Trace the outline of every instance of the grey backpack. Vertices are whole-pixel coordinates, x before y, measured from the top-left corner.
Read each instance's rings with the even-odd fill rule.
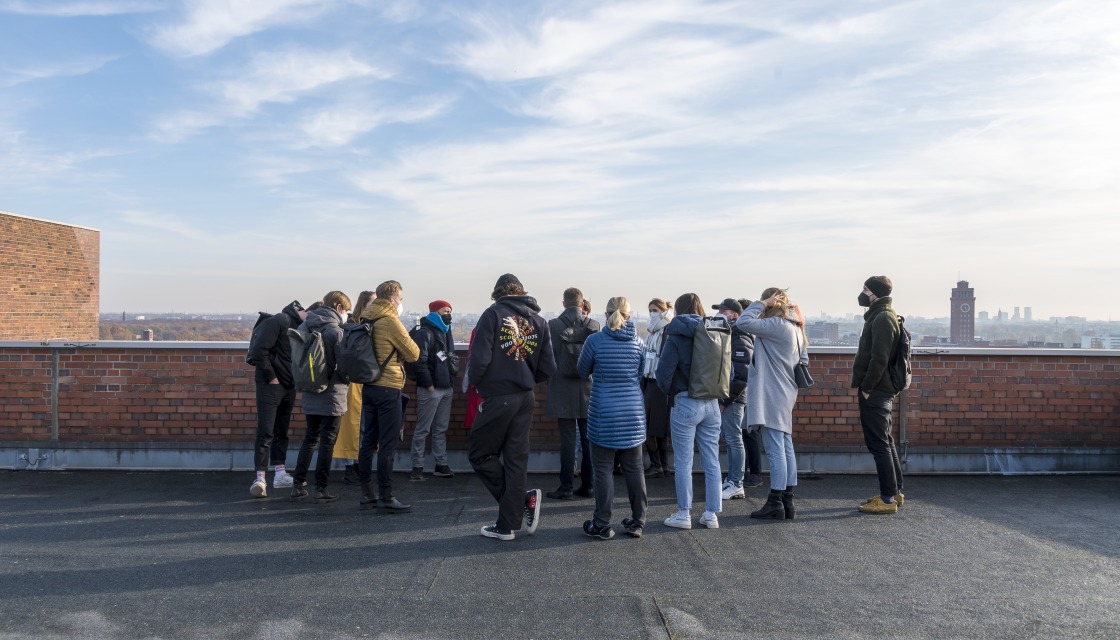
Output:
[[[726,400],[730,394],[731,364],[731,329],[726,317],[718,315],[713,317],[704,317],[694,330],[691,368],[688,381],[688,396],[697,399],[709,399]]]
[[[330,370],[328,368],[322,336],[319,331],[309,331],[304,324],[297,329],[288,329],[288,335],[291,346],[291,367],[295,389],[303,392],[320,393],[326,390],[329,385]]]

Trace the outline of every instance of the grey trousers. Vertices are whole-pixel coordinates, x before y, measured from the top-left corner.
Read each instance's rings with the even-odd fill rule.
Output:
[[[412,440],[411,455],[413,469],[424,467],[425,448],[427,436],[431,433],[431,450],[436,466],[447,465],[446,438],[450,418],[453,388],[429,390],[417,387],[417,420]]]
[[[647,495],[643,465],[641,444],[631,448],[619,450],[600,447],[591,442],[591,454],[594,471],[595,508],[593,516],[595,526],[603,527],[611,524],[614,483],[613,472],[614,460],[617,452],[620,460],[620,466],[626,485],[631,511],[631,518],[644,528],[647,503]]]

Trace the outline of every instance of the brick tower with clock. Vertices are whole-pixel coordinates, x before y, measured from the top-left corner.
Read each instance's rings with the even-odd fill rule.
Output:
[[[951,291],[950,332],[950,340],[953,344],[962,345],[969,345],[973,343],[975,335],[974,331],[975,303],[974,289],[969,287],[968,281],[958,281],[956,287]]]

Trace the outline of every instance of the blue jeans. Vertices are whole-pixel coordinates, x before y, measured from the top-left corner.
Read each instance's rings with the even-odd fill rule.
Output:
[[[670,415],[671,434],[676,460],[675,484],[678,510],[690,511],[693,498],[692,476],[694,443],[699,450],[705,481],[705,511],[719,513],[722,507],[719,453],[720,413],[717,399],[696,400],[681,392],[675,398],[675,403]]]
[[[770,467],[771,490],[784,490],[797,485],[797,464],[791,434],[763,426],[761,430],[767,457]]]
[[[742,487],[745,471],[746,458],[742,426],[745,410],[745,404],[732,402],[725,407],[721,416],[721,431],[727,448],[728,466],[727,481],[736,487]]]

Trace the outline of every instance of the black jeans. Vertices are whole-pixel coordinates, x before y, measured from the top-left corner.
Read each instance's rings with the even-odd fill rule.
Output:
[[[392,487],[392,474],[396,448],[400,435],[403,419],[403,409],[400,389],[365,384],[362,393],[362,418],[364,425],[358,454],[359,478],[363,484],[371,481],[374,449],[377,449],[377,482],[382,498],[391,497]]]
[[[588,489],[592,487],[593,479],[591,455],[587,434],[587,419],[573,419],[557,418],[560,431],[560,490],[566,492],[573,491],[576,440],[578,431],[578,438],[581,448],[581,489]]]
[[[866,400],[862,394],[857,388],[859,412],[866,445],[873,456],[880,486],[880,494],[887,497],[896,495],[903,489],[903,475],[899,458],[892,434],[892,416],[893,402],[895,394],[882,391],[872,391]]]
[[[297,487],[305,481],[313,453],[318,448],[315,476],[315,484],[318,489],[326,488],[329,483],[329,473],[333,458],[333,452],[341,421],[341,416],[329,416],[307,415],[307,430],[298,455],[296,468],[293,474],[293,479]]]
[[[479,478],[498,503],[499,511],[496,525],[498,529],[512,531],[521,530],[524,518],[527,466],[530,447],[529,436],[535,401],[534,392],[529,391],[485,398],[480,406],[469,436],[469,461]],[[590,473],[590,466],[583,473]]]
[[[761,461],[762,446],[761,439],[761,428],[756,428],[748,433],[748,429],[743,429],[743,434],[746,451],[746,474],[758,476],[762,474]]]
[[[626,483],[632,518],[639,525],[644,527],[647,502],[647,493],[643,468],[642,445],[620,450],[601,447],[592,443],[592,462],[594,470],[595,494],[595,505],[593,520],[596,527],[604,527],[611,523],[614,488],[613,467],[617,456]]]
[[[288,442],[288,434],[291,417],[297,393],[294,389],[285,389],[281,384],[257,383],[256,385],[257,423],[257,432],[255,442],[254,458],[255,470],[259,472],[266,471],[270,464],[285,464]]]

